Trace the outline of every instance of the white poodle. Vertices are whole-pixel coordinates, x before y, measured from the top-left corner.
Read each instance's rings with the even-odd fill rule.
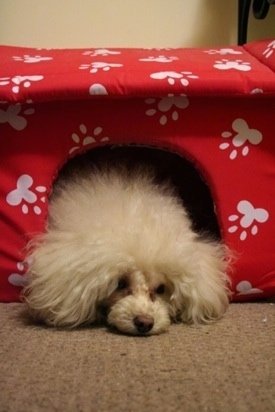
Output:
[[[228,305],[230,293],[228,289],[229,279],[226,274],[227,262],[227,248],[220,243],[200,236],[192,230],[189,217],[170,185],[156,183],[151,173],[140,169],[131,172],[117,167],[95,168],[58,182],[50,201],[47,232],[31,243],[28,258],[28,285],[24,291],[24,296],[33,317],[55,327],[74,327],[106,319],[107,323],[125,333],[137,335],[151,335],[166,332],[171,322],[203,323],[210,322],[222,316]]]

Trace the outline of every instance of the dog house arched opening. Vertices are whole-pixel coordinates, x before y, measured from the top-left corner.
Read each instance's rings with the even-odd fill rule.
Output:
[[[60,178],[66,178],[75,171],[84,167],[88,164],[101,165],[103,162],[109,165],[117,165],[124,164],[129,170],[139,165],[143,165],[153,170],[157,183],[161,183],[168,180],[176,190],[176,192],[182,200],[183,204],[191,218],[194,230],[200,233],[206,233],[212,237],[219,239],[221,235],[218,219],[215,210],[215,206],[209,186],[199,170],[195,166],[187,157],[173,151],[159,147],[130,144],[106,145],[98,147],[76,155],[65,163],[58,173],[57,180]]]

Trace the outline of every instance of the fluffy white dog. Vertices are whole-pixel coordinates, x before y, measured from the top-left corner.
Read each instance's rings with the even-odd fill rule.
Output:
[[[156,183],[152,174],[140,169],[131,172],[117,166],[89,170],[58,182],[50,201],[47,232],[33,242],[27,259],[29,264],[28,277],[29,283],[24,292],[24,296],[33,317],[53,326],[75,327],[101,320],[104,314],[108,324],[125,333],[137,335],[150,335],[166,332],[171,322],[206,323],[221,317],[227,308],[229,299],[226,249],[222,244],[200,236],[192,230],[191,222],[180,200],[169,185]]]

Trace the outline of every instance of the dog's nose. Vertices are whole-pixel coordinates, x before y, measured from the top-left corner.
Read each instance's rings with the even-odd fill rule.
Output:
[[[139,315],[134,318],[134,321],[133,321],[136,328],[140,333],[146,333],[150,331],[153,327],[154,325],[154,321],[153,317],[146,315]]]

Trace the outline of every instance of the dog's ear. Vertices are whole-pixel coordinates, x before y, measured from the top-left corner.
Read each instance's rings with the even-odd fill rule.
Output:
[[[227,249],[219,244],[213,243],[205,240],[197,239],[193,245],[192,251],[188,257],[183,259],[181,273],[177,276],[172,276],[173,289],[173,293],[171,297],[171,309],[172,315],[178,320],[189,323],[208,323],[221,317],[224,313],[228,305],[230,293],[228,287],[230,283],[229,277],[226,274],[227,263],[226,252]]]
[[[84,243],[81,239],[77,239],[75,234],[60,232],[52,233],[52,232],[43,236],[37,244],[32,245],[33,250],[28,256],[26,260],[29,267],[27,274],[28,284],[23,291],[23,300],[27,303],[31,315],[36,319],[53,326],[60,326],[73,327],[82,324],[90,323],[96,320],[97,312],[97,305],[99,301],[107,296],[109,285],[107,280],[108,274],[99,274],[100,270],[100,263],[93,259],[92,247]]]

